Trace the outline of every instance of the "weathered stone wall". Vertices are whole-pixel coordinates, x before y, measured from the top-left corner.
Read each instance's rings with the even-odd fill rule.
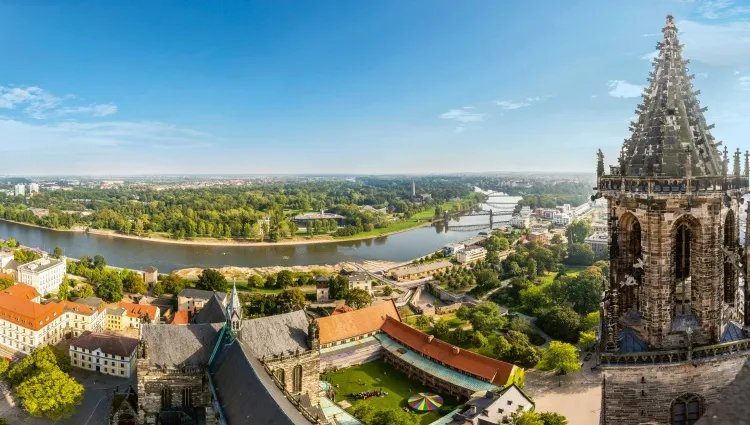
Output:
[[[674,400],[687,393],[699,395],[703,401],[702,411],[717,401],[719,391],[732,382],[747,358],[747,355],[696,364],[664,365],[609,367],[604,368],[603,395],[603,425],[635,425],[652,424],[667,425],[671,423],[671,406]]]
[[[170,391],[171,407],[183,407],[183,389],[190,388],[190,407],[211,406],[211,396],[205,370],[193,373],[166,373],[148,368],[147,360],[139,359],[137,377],[139,412],[140,422],[144,424],[155,424],[158,414],[162,409],[162,390],[168,387]]]
[[[302,382],[300,394],[307,394],[313,405],[317,405],[318,399],[319,387],[320,355],[319,350],[313,350],[295,355],[289,355],[274,359],[266,359],[264,363],[277,377],[276,372],[281,368],[284,372],[284,383],[286,390],[292,394],[296,395],[293,387],[294,381],[294,371],[296,366],[301,366],[302,370]]]

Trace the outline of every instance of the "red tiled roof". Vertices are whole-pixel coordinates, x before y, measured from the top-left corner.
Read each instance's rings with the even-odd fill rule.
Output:
[[[461,349],[424,333],[399,321],[387,318],[381,329],[388,336],[411,349],[436,361],[472,375],[483,378],[498,386],[504,386],[508,381],[513,370],[514,365],[484,356],[467,350]]]
[[[157,313],[158,307],[156,306],[144,304],[137,304],[125,302],[123,301],[118,305],[122,308],[126,309],[126,315],[135,318],[139,318],[146,314],[153,322],[157,319]]]
[[[34,287],[24,283],[17,283],[13,286],[9,287],[1,292],[26,300],[31,300],[35,298],[40,296],[39,292]]]
[[[82,314],[90,315],[98,311],[100,311],[103,309],[97,309],[89,305],[76,302],[68,301],[60,301],[59,303],[63,305],[66,311],[73,311]]]
[[[14,296],[4,291],[0,292],[0,320],[4,320],[32,330],[39,330],[65,313],[62,305],[57,303],[49,303],[44,305],[33,302],[20,297]]]
[[[336,307],[331,313],[332,316],[335,315],[349,312],[354,311],[354,309],[344,304],[336,306]]]
[[[397,310],[393,301],[386,301],[366,308],[320,318],[316,319],[319,325],[320,331],[320,343],[325,344],[350,338],[365,334],[379,330],[388,316],[392,317],[396,320],[400,320]]]
[[[177,311],[173,316],[170,322],[170,324],[177,325],[186,325],[190,323],[189,313],[191,312],[184,310],[186,311]]]

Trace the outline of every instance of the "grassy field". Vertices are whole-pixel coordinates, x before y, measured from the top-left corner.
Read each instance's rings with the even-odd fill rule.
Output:
[[[413,215],[412,218],[415,219],[421,219],[421,220],[434,218],[434,213],[435,211],[433,207]],[[441,210],[453,211],[456,201],[445,202],[445,203],[441,204]],[[458,202],[464,205],[471,205],[472,201],[468,200],[462,200]]]
[[[365,232],[361,232],[351,236],[333,237],[337,240],[355,239],[360,238],[374,236],[378,236],[387,233],[402,231],[423,225],[426,223],[415,220],[406,220],[402,221],[398,221],[392,222],[389,226]]]
[[[336,396],[335,403],[345,400],[352,404],[351,408],[347,409],[351,414],[355,407],[362,403],[371,404],[376,410],[408,407],[407,400],[412,394],[431,390],[412,380],[405,375],[382,361],[376,361],[345,369],[341,371],[324,374],[323,379],[334,385]],[[438,411],[421,413],[417,413],[420,425],[427,425],[448,413],[458,406],[456,398],[444,394],[440,394],[444,399],[444,405]],[[382,397],[378,397],[367,400],[354,400],[350,394],[381,389],[389,395]]]
[[[582,271],[588,267],[580,266],[575,267],[569,267],[569,268],[566,274],[569,276],[574,277],[578,275]],[[543,276],[541,278],[544,284],[548,284],[552,282],[556,276],[557,276],[558,272],[548,272]]]

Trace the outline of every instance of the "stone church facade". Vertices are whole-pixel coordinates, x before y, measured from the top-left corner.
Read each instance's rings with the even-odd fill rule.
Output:
[[[617,165],[605,172],[601,151],[597,168],[597,197],[607,198],[609,211],[610,269],[601,314],[599,354],[599,367],[603,370],[602,423],[606,425],[673,424],[693,424],[718,397],[719,391],[734,379],[750,353],[744,281],[747,275],[745,249],[740,243],[740,206],[748,186],[748,157],[746,153],[742,173],[739,149],[734,153],[732,164],[725,146],[722,154],[707,125],[688,72],[689,60],[683,60],[674,19],[669,16],[663,29],[664,39],[656,45],[659,51],[641,104],[637,106],[638,120],[631,123],[632,136],[624,142]]]

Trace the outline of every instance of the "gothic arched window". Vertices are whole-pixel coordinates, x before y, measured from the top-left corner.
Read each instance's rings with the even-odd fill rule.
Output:
[[[626,213],[620,217],[619,224],[618,238],[620,265],[617,271],[617,278],[619,282],[627,280],[629,276],[635,278],[636,285],[630,285],[621,289],[621,297],[620,304],[623,311],[637,310],[641,310],[640,295],[640,290],[643,278],[642,275],[642,269],[636,269],[634,265],[642,258],[642,231],[640,223],[636,217],[630,213]]]
[[[284,387],[285,388],[286,387],[285,378],[285,373],[283,369],[279,368],[280,369],[277,369],[275,373],[276,377],[280,382],[283,388]]]
[[[182,391],[182,406],[187,408],[192,407],[192,389],[188,387],[189,388],[184,388]]]
[[[671,425],[694,425],[700,417],[702,413],[703,405],[701,398],[695,394],[684,394],[678,398],[672,403],[671,412]]]
[[[298,365],[294,367],[293,372],[293,393],[298,393],[302,391],[302,365]]]
[[[172,399],[171,389],[168,387],[163,387],[161,391],[161,399],[162,409],[171,407],[171,397]]]
[[[692,228],[686,220],[677,225],[673,238],[674,268],[674,274],[675,282],[673,299],[674,315],[691,314],[692,291],[691,268],[693,236]]]
[[[724,303],[734,303],[735,298],[736,284],[735,286],[736,279],[734,267],[730,261],[725,260],[723,265],[724,289]],[[735,246],[736,237],[735,214],[730,210],[727,214],[724,224],[724,249],[732,251]]]

